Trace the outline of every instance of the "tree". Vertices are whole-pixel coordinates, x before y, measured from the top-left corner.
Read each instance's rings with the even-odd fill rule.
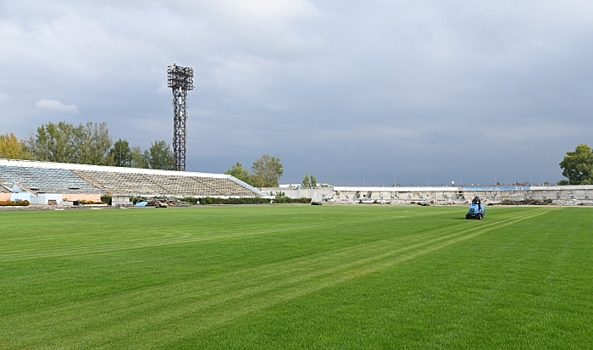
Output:
[[[130,166],[134,168],[147,168],[149,167],[148,162],[149,155],[144,155],[140,147],[141,146],[135,146],[131,148],[130,157]]]
[[[316,178],[312,175],[305,174],[303,179],[302,182],[302,186],[305,187],[315,187],[317,186],[317,182]]]
[[[175,165],[174,156],[168,144],[164,141],[160,140],[152,143],[150,149],[144,152],[144,157],[147,158],[149,167],[153,169],[175,170]]]
[[[562,170],[562,175],[568,179],[568,184],[573,185],[589,185],[593,184],[593,151],[590,146],[583,144],[578,144],[574,152],[568,151],[564,158],[559,164]]]
[[[113,160],[110,154],[110,150],[112,142],[106,123],[96,123],[88,122],[84,125],[81,124],[75,128],[75,137],[74,141],[78,151],[75,154],[75,162],[82,164],[111,165]]]
[[[17,159],[31,160],[33,159],[32,155],[28,151],[27,146],[23,140],[18,140],[14,134],[10,133],[5,135],[0,135],[0,158]]]
[[[302,181],[302,186],[306,188],[311,187],[311,184],[310,179],[308,174],[305,174]]]
[[[75,127],[71,124],[64,122],[60,122],[56,124],[50,122],[46,125],[42,125],[36,129],[36,135],[31,135],[27,143],[28,149],[36,160],[53,162],[76,163],[76,158]]]
[[[240,162],[237,162],[236,164],[232,166],[232,168],[226,171],[225,170],[225,174],[231,175],[240,180],[248,184],[251,184],[250,173],[249,175],[249,170],[245,169]]]
[[[114,165],[121,167],[130,167],[132,164],[132,155],[130,147],[128,141],[124,140],[118,139],[110,150],[110,155],[113,160]]]
[[[42,161],[72,163],[87,164],[110,165],[111,159],[109,152],[111,145],[111,138],[106,123],[94,123],[88,122],[84,125],[75,126],[71,123],[61,122],[55,124],[50,121],[47,125],[43,125],[37,128],[36,133],[30,136],[27,142],[27,146],[34,159]]]
[[[252,166],[252,173],[251,177],[252,185],[256,187],[277,187],[279,179],[283,173],[283,167],[281,163],[279,158],[271,156],[266,154],[261,157],[254,162]]]

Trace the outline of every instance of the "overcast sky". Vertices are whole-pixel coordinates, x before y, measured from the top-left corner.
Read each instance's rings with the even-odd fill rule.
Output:
[[[0,134],[11,132],[23,139],[43,123],[65,121],[72,123],[106,122],[115,142],[119,137],[145,149],[156,139],[171,143],[173,132],[172,92],[167,87],[167,65],[174,63],[195,68],[195,89],[188,94],[187,170],[222,173],[238,161],[247,168],[264,153],[279,157],[285,169],[280,183],[299,183],[305,172],[333,185],[402,185],[479,184],[557,181],[563,178],[558,163],[580,143],[593,144],[593,2],[586,0],[565,1],[519,0],[481,1],[400,0],[318,0],[114,1],[0,0]]]

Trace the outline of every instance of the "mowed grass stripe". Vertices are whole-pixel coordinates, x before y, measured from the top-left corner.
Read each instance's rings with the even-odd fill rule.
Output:
[[[4,239],[5,244],[0,247],[0,262],[4,262],[31,259],[107,253],[112,252],[168,245],[217,240],[273,233],[292,232],[315,229],[319,229],[330,226],[352,226],[357,224],[359,228],[374,222],[415,217],[412,215],[390,217],[363,217],[342,219],[338,222],[324,222],[313,224],[309,224],[305,227],[287,224],[286,226],[276,225],[270,226],[262,225],[252,230],[247,230],[239,224],[227,226],[226,231],[213,233],[209,227],[207,231],[199,231],[192,228],[184,232],[177,232],[161,227],[154,229],[156,233],[150,232],[150,228],[143,227],[142,231],[110,234],[89,234],[87,226],[82,232],[70,232],[66,234],[53,233],[49,235],[38,235],[30,237]],[[423,213],[429,215],[442,215],[438,213]],[[118,227],[112,226],[115,232]],[[79,239],[74,240],[77,235]]]
[[[352,279],[358,276],[374,272],[477,236],[490,231],[545,214],[549,210],[540,210],[535,212],[513,213],[493,222],[481,222],[477,230],[473,222],[463,221],[458,225],[444,229],[440,234],[434,230],[349,248],[317,256],[310,256],[239,271],[209,279],[203,279],[149,288],[85,302],[42,310],[24,315],[15,315],[14,323],[29,324],[30,328],[20,330],[27,336],[29,342],[18,344],[24,346],[43,347],[50,340],[41,332],[32,338],[31,333],[38,329],[52,328],[61,334],[60,343],[77,346],[103,338],[108,328],[111,340],[123,339],[131,334],[145,334],[157,344],[162,341],[168,341],[217,326],[236,318]],[[178,325],[155,338],[153,332],[172,322]],[[179,324],[180,320],[197,318],[201,321],[186,327]],[[20,331],[10,336],[18,339]],[[66,334],[79,334],[70,339]],[[80,317],[89,321],[80,323]]]
[[[374,222],[386,220],[383,218],[371,217],[367,219],[344,219],[339,222],[324,222],[306,226],[266,227],[259,227],[247,230],[238,226],[230,226],[226,232],[218,232],[214,233],[206,231],[200,232],[161,232],[155,237],[147,237],[146,233],[128,234],[121,236],[106,236],[101,237],[85,234],[78,234],[84,243],[76,242],[76,244],[71,243],[73,235],[59,235],[43,238],[11,239],[10,244],[0,247],[0,262],[6,262],[31,259],[62,257],[80,255],[99,254],[169,245],[222,240],[274,233],[288,233],[322,228],[332,226],[370,225]],[[389,220],[405,218],[408,216],[389,217]],[[26,245],[18,244],[26,241]]]

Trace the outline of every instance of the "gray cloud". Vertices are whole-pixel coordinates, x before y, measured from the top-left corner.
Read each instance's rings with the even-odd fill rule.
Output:
[[[166,65],[173,62],[194,67],[196,89],[189,93],[188,164],[192,171],[223,172],[238,160],[248,166],[265,152],[280,157],[286,167],[283,182],[299,182],[305,172],[335,184],[393,184],[427,183],[475,182],[556,181],[562,178],[558,164],[565,152],[582,142],[592,144],[593,72],[590,63],[593,47],[593,5],[586,3],[503,1],[487,3],[464,1],[375,1],[363,2],[287,0],[226,1],[128,1],[78,2],[25,0],[0,4],[0,103],[2,128],[23,137],[43,122],[107,122],[114,136],[146,148],[152,141],[172,139],[171,92],[166,86]],[[74,101],[81,112],[56,114],[56,110],[34,107],[49,96],[65,109],[63,101]]]

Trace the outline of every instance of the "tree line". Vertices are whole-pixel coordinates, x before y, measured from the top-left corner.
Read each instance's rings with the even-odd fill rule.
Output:
[[[174,156],[170,147],[165,141],[159,140],[152,142],[150,148],[143,151],[139,146],[130,147],[129,141],[120,139],[113,143],[106,123],[89,123],[76,125],[62,121],[57,123],[50,122],[40,126],[26,140],[18,140],[13,133],[0,135],[0,158],[31,160],[51,162],[100,165],[173,170],[175,169]]]

